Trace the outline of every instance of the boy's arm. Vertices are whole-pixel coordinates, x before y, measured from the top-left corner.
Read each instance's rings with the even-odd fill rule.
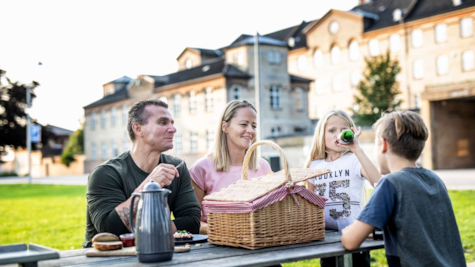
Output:
[[[358,220],[354,220],[356,221],[342,230],[342,243],[344,247],[348,250],[354,250],[358,248],[364,241],[370,233],[372,233],[375,227],[369,224],[362,222]]]
[[[364,152],[362,148],[358,146],[357,150],[356,148],[354,152],[354,153],[358,159],[362,167],[362,176],[366,178],[370,183],[373,187],[379,181],[382,176],[375,166],[367,156]]]

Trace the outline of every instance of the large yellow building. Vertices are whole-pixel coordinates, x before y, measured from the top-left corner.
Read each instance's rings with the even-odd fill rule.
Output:
[[[430,138],[423,155],[423,166],[431,169],[452,168],[466,168],[475,166],[475,142],[469,134],[475,130],[475,37],[474,32],[475,0],[373,0],[359,5],[348,11],[331,10],[319,19],[267,34],[260,39],[261,49],[259,56],[261,64],[261,138],[310,134],[313,130],[308,118],[317,119],[329,109],[342,109],[348,111],[355,107],[353,96],[365,66],[365,58],[390,52],[393,58],[399,60],[402,72],[397,77],[400,87],[402,104],[401,108],[420,111],[430,129]],[[178,57],[179,71],[165,76],[142,75],[134,79],[125,77],[104,85],[104,98],[85,107],[86,123],[85,131],[86,173],[103,161],[128,149],[129,143],[125,127],[127,108],[135,102],[142,99],[159,98],[167,100],[179,131],[175,137],[175,149],[169,153],[184,157],[190,165],[208,150],[213,142],[218,117],[227,102],[233,99],[247,99],[254,102],[254,36],[242,35],[227,47],[215,50],[211,49],[186,48]]]
[[[434,169],[475,167],[475,141],[469,134],[475,130],[475,37],[474,32],[475,0],[378,0],[356,6],[350,11],[331,10],[318,20],[308,22],[271,34],[274,38],[288,42],[291,48],[288,59],[289,72],[313,80],[308,98],[310,118],[317,119],[329,109],[341,109],[351,112],[352,108],[356,108],[353,97],[365,67],[364,59],[390,52],[392,57],[399,60],[402,71],[397,78],[401,90],[402,109],[420,110],[430,128],[431,135],[423,156],[423,163],[425,167]]]

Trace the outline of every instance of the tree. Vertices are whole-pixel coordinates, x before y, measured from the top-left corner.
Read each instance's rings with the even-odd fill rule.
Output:
[[[26,95],[27,87],[30,87],[31,97],[31,102],[36,96],[33,90],[40,84],[34,81],[29,85],[22,84],[18,82],[13,82],[9,79],[5,77],[6,72],[4,70],[0,70],[0,157],[6,154],[6,146],[10,146],[16,149],[19,147],[26,147],[26,115],[25,111],[26,105]],[[6,80],[6,85],[2,84],[2,80]]]
[[[69,141],[66,147],[63,151],[61,157],[61,162],[68,167],[69,167],[71,163],[75,161],[74,155],[79,154],[83,154],[84,152],[84,125],[82,125],[82,127],[74,132],[69,138]]]
[[[365,59],[367,65],[364,74],[364,78],[357,87],[359,94],[355,95],[355,101],[358,108],[353,108],[356,123],[360,125],[371,125],[379,119],[384,111],[393,111],[403,102],[395,98],[400,93],[399,88],[399,84],[396,80],[396,77],[400,71],[399,61],[391,59],[389,51],[384,55],[382,55],[369,59]]]

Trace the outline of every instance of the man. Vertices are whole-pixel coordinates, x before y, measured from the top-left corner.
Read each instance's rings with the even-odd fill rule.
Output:
[[[84,247],[90,247],[93,236],[100,232],[108,232],[118,235],[130,232],[130,225],[129,210],[132,193],[138,193],[152,179],[163,187],[171,190],[172,194],[168,198],[168,204],[175,218],[172,224],[173,231],[186,230],[192,233],[199,233],[201,211],[192,187],[189,173],[186,165],[176,168],[181,160],[162,153],[173,148],[173,138],[176,131],[173,120],[168,110],[168,105],[160,100],[147,100],[138,102],[129,109],[127,130],[132,144],[132,149],[98,166],[89,176],[87,191],[87,221]]]
[[[387,174],[378,183],[370,200],[356,221],[342,231],[342,242],[344,247],[349,250],[353,250],[359,247],[366,237],[376,228],[383,229],[384,240],[387,260],[390,267],[399,266],[465,266],[464,253],[452,206],[446,187],[440,178],[431,171],[417,166],[416,161],[420,156],[428,136],[428,130],[423,121],[422,117],[416,113],[408,111],[387,113],[375,123],[374,127],[376,134],[376,155],[381,174]]]

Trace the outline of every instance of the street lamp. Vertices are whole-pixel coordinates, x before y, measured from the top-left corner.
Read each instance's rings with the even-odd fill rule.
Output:
[[[26,86],[26,118],[27,116],[26,134],[27,138],[26,139],[28,155],[27,158],[28,158],[27,163],[28,161],[28,183],[30,184],[32,183],[31,170],[31,164],[32,166],[31,159],[31,120],[30,115],[31,101],[31,97],[30,86]],[[37,66],[41,66],[43,65],[40,61]]]

